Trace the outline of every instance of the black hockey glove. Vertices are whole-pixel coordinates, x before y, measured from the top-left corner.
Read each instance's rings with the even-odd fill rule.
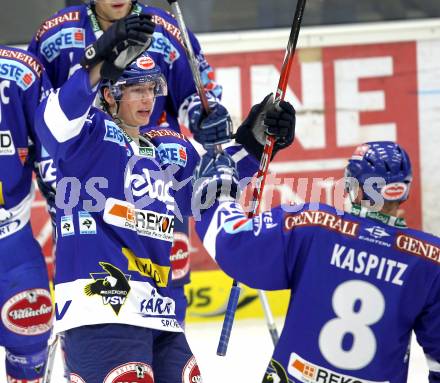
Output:
[[[104,60],[104,64],[101,70],[101,75],[104,79],[117,80],[120,76],[125,68],[151,45],[152,39],[152,34],[154,33],[155,25],[151,20],[151,15],[141,14],[140,15],[132,14],[124,18],[113,23],[107,31],[94,43],[88,46],[85,50],[85,54],[80,64],[87,69],[91,69],[100,62]]]
[[[272,154],[272,159],[278,151],[287,147],[293,143],[295,134],[295,110],[289,102],[282,100],[278,103],[274,104],[272,94],[268,94],[261,103],[253,106],[248,116],[238,129],[235,138],[246,150],[259,160],[261,160],[266,140],[266,135],[271,135],[275,137],[275,142]]]

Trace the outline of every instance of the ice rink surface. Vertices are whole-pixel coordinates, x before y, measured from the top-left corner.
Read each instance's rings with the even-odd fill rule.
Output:
[[[221,322],[197,323],[188,325],[187,336],[192,349],[198,360],[204,383],[260,383],[264,372],[269,361],[273,350],[272,342],[265,324],[263,320],[241,320],[235,322],[226,358],[216,356],[217,344],[221,327]],[[413,339],[410,363],[408,383],[428,383],[428,369],[421,349]],[[51,383],[64,383],[60,351],[58,351],[53,375]],[[4,381],[5,371],[1,362],[0,381]],[[278,329],[281,329],[282,322],[277,320]],[[3,349],[0,356],[4,357]]]

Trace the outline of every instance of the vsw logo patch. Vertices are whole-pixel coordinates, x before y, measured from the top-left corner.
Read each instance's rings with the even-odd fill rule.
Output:
[[[100,295],[104,305],[110,305],[116,315],[118,315],[122,306],[125,302],[131,288],[129,284],[130,276],[123,273],[121,270],[109,263],[103,262],[98,262],[107,273],[91,273],[90,275],[95,281],[85,286],[84,291],[87,296]]]

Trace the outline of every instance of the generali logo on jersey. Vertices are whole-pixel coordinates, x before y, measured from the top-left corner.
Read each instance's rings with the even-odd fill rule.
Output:
[[[429,259],[438,263],[440,263],[440,247],[434,245],[416,238],[403,234],[397,235],[395,246],[400,250]]]
[[[342,218],[327,212],[319,211],[306,211],[296,214],[286,215],[284,219],[284,229],[288,231],[300,226],[322,226],[349,236],[355,237],[358,231],[359,225],[358,223],[342,219]]]
[[[24,335],[37,335],[42,334],[50,330],[52,321],[53,312],[51,298],[49,291],[45,289],[31,289],[19,293],[13,296],[6,301],[2,308],[1,313],[2,320],[5,326],[11,331],[17,334]]]
[[[80,17],[80,13],[79,11],[75,11],[73,12],[69,12],[55,17],[45,21],[40,27],[36,34],[36,40],[38,41],[46,32],[55,27],[66,22],[79,21]]]

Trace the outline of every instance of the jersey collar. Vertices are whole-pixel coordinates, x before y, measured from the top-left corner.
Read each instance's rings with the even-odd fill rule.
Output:
[[[374,219],[380,221],[385,224],[395,227],[400,228],[407,228],[407,225],[405,219],[389,215],[379,212],[374,212],[369,210],[365,207],[357,204],[352,204],[351,210],[351,214],[362,217]]]
[[[91,6],[89,4],[87,7],[87,12],[90,23],[96,39],[98,39],[104,33],[101,28],[98,21],[96,16]],[[135,14],[139,15],[142,11],[142,7],[138,4],[135,4],[132,8],[130,14]]]

